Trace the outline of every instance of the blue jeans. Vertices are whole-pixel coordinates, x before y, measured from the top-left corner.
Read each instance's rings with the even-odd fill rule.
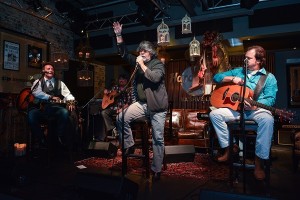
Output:
[[[39,140],[43,137],[43,133],[40,126],[42,122],[46,122],[50,118],[54,120],[55,120],[55,130],[57,135],[60,136],[65,136],[66,128],[68,124],[69,120],[69,112],[66,108],[62,107],[59,105],[46,105],[43,110],[35,108],[31,108],[28,112],[28,121],[33,135]]]
[[[253,111],[245,111],[245,119],[251,119],[255,121],[258,125],[256,141],[255,150],[255,154],[259,157],[263,159],[268,159],[270,151],[272,139],[273,138],[274,118],[270,111],[261,108]],[[212,124],[218,137],[219,143],[222,149],[229,146],[229,131],[226,122],[239,119],[240,117],[240,113],[227,108],[219,108],[210,112],[209,116]]]
[[[141,118],[139,117],[149,116],[151,121],[152,129],[152,134],[153,156],[153,160],[151,168],[153,172],[160,172],[162,168],[164,153],[164,128],[167,111],[159,112],[152,112],[148,111],[148,107],[146,103],[135,102],[117,116],[116,121],[117,128],[118,130],[120,143],[122,136],[123,112],[124,114],[124,148],[128,148],[134,145],[134,140],[131,129],[130,124],[132,122],[136,119]]]

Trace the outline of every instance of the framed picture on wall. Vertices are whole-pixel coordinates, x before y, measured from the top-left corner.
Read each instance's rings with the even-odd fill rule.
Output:
[[[9,70],[19,70],[20,54],[20,45],[17,43],[8,41],[4,41],[3,44],[3,68]]]
[[[37,47],[32,45],[28,45],[28,67],[37,68],[42,68],[42,52],[43,52],[42,48]]]
[[[291,107],[300,107],[300,59],[298,59],[298,63],[289,63],[287,66],[288,71],[287,72],[287,79],[289,84],[288,95],[288,106]]]

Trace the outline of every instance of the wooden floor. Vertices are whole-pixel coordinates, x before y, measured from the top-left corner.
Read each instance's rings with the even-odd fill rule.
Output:
[[[155,182],[142,176],[130,174],[123,178],[117,175],[110,186],[112,179],[107,181],[100,178],[94,182],[95,175],[88,182],[94,185],[101,184],[103,188],[90,189],[88,190],[84,189],[85,180],[78,179],[78,170],[72,162],[64,155],[57,157],[49,163],[45,160],[40,162],[24,157],[12,157],[2,156],[0,159],[0,199],[18,199],[41,200],[61,200],[102,199],[113,199],[113,196],[120,193],[120,187],[126,187],[120,183],[125,180],[128,184],[124,185],[138,184],[139,188],[138,192],[136,193],[137,199],[158,199],[167,200],[180,199],[184,200],[203,199],[247,199],[262,199],[266,198],[275,199],[299,199],[296,195],[298,194],[300,178],[300,170],[294,173],[293,169],[291,155],[291,147],[287,146],[273,146],[272,151],[271,182],[270,189],[266,192],[264,183],[256,181],[253,177],[253,170],[247,173],[246,191],[244,191],[242,179],[231,188],[227,179],[223,181],[210,179],[208,182],[200,182],[195,180],[179,178],[173,178],[162,176],[160,181]],[[72,159],[77,160],[82,159],[83,154],[79,153]],[[111,189],[113,193],[105,197],[102,191],[104,190],[109,193]],[[107,172],[100,172],[104,174]],[[79,183],[80,189],[78,187]]]

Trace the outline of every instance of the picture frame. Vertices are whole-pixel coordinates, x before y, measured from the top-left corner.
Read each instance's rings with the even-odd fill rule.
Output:
[[[42,67],[43,50],[43,49],[32,45],[28,45],[27,57],[28,63],[28,67],[34,68],[38,68],[41,69]]]
[[[288,92],[288,107],[293,108],[299,108],[300,106],[300,60],[299,58],[298,62],[290,63],[287,66],[288,71],[287,72],[287,80],[290,86]]]
[[[11,70],[18,71],[20,68],[20,44],[18,43],[13,42],[5,40],[4,39],[3,46],[3,68],[7,70]]]

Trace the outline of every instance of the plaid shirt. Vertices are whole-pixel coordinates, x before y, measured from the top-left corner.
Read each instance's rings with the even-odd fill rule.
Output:
[[[111,109],[116,110],[121,109],[122,107],[122,105],[126,105],[126,104],[130,105],[132,102],[132,92],[128,91],[126,91],[123,93],[122,94],[120,87],[118,85],[114,85],[116,86],[113,86],[111,90],[114,91],[114,90],[117,91],[118,94],[120,94],[117,98],[116,96],[115,103],[110,106]]]

